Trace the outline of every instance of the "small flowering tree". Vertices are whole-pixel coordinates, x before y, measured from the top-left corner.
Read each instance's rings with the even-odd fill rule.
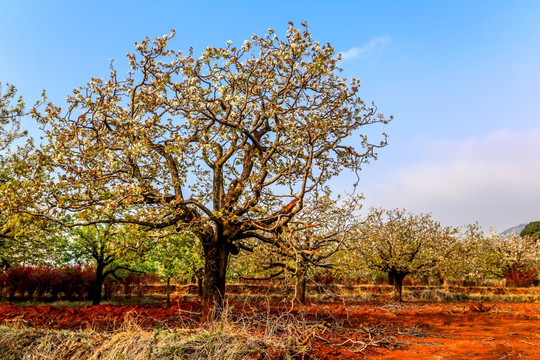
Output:
[[[456,235],[458,230],[450,227],[444,227],[432,219],[430,215],[423,214],[417,215],[411,214],[404,210],[396,209],[392,210],[372,209],[366,219],[361,222],[355,235],[356,239],[352,243],[353,249],[357,254],[360,265],[368,269],[387,273],[394,282],[395,290],[395,299],[401,302],[403,279],[408,275],[417,275],[431,272],[438,267],[443,267],[457,247]]]
[[[202,292],[202,280],[201,278],[203,266],[203,259],[201,246],[193,234],[187,233],[181,234],[166,234],[159,236],[157,240],[148,252],[145,257],[147,263],[161,278],[165,280],[167,285],[167,302],[170,303],[170,287],[171,279],[176,279],[189,280],[196,277],[200,295]]]
[[[484,249],[482,259],[487,274],[493,276],[510,279],[518,272],[533,274],[530,270],[534,270],[540,268],[540,246],[535,237],[512,235],[504,236],[492,233],[486,239],[482,247]],[[533,279],[531,278],[531,284]]]
[[[266,243],[258,246],[256,239],[243,243],[242,249],[252,252],[235,264],[240,277],[254,279],[248,274],[253,273],[259,274],[258,279],[268,279],[278,277],[293,277],[295,281],[295,300],[302,304],[306,303],[306,286],[308,281],[315,282],[314,275],[321,270],[336,270],[339,266],[339,253],[344,245],[345,241],[350,237],[354,228],[355,211],[359,211],[361,196],[352,195],[342,200],[341,196],[333,199],[329,190],[322,194],[315,194],[307,199],[304,207],[286,227],[284,227],[274,243]]]
[[[109,79],[93,79],[85,86],[75,90],[69,98],[66,111],[50,103],[40,117],[46,131],[42,165],[52,174],[48,179],[39,181],[40,189],[23,194],[35,204],[23,211],[71,226],[95,223],[133,223],[153,230],[176,228],[179,232],[192,231],[201,242],[205,261],[202,302],[202,322],[211,320],[223,304],[229,256],[238,254],[243,241],[254,238],[272,245],[303,206],[305,196],[323,187],[329,179],[345,170],[357,173],[365,162],[376,157],[376,149],[386,145],[386,135],[371,143],[363,131],[366,126],[389,121],[375,107],[367,105],[358,95],[359,81],[354,79],[349,83],[337,76],[339,58],[330,45],[322,45],[312,39],[306,24],[301,31],[291,24],[282,40],[271,29],[264,37],[254,36],[239,47],[229,42],[224,48],[207,48],[200,57],[167,49],[168,43],[173,34],[137,44],[136,53],[127,55],[131,70],[127,79],[121,79],[112,65]],[[78,218],[93,218],[88,222],[82,223],[63,217],[75,213],[84,213]]]
[[[485,259],[488,249],[488,245],[486,235],[478,223],[467,225],[460,229],[457,250],[451,255],[451,261],[447,262],[446,273],[455,279],[461,279],[469,281],[477,281],[483,278],[487,275],[487,271]]]

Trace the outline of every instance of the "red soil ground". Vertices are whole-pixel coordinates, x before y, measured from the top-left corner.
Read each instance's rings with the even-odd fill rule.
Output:
[[[303,318],[310,324],[318,324],[306,338],[312,348],[313,359],[363,359],[367,357],[374,359],[540,359],[540,303],[385,303],[348,303],[344,305],[333,303],[319,303],[290,309],[290,303],[271,304],[270,313],[289,312]],[[89,307],[16,306],[9,304],[0,305],[0,324],[22,324],[39,328],[64,329],[90,328],[107,331],[121,328],[126,318],[132,318],[143,327],[150,328],[158,325],[172,327],[198,323],[200,307],[196,302],[178,302],[170,306],[163,306],[159,304],[129,305],[104,305]],[[265,304],[233,303],[233,313],[259,314],[268,310]]]

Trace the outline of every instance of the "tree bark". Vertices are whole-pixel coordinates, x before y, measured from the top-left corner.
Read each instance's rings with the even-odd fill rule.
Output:
[[[98,305],[101,303],[102,289],[104,281],[104,265],[99,263],[98,263],[96,267],[95,280],[95,285],[93,290],[92,299],[92,305]]]
[[[203,278],[202,274],[197,277],[197,284],[198,294],[201,299],[203,295]]]
[[[393,273],[392,276],[394,280],[394,300],[400,302],[402,301],[402,295],[403,281],[407,274],[405,273]]]
[[[216,242],[203,244],[205,263],[204,276],[202,290],[202,307],[201,322],[204,323],[210,322],[216,319],[223,309],[225,294],[226,275],[228,263],[229,249],[225,240]]]
[[[303,268],[299,268],[297,274],[295,293],[296,293],[296,300],[302,305],[306,303],[306,284],[307,282],[305,270]]]

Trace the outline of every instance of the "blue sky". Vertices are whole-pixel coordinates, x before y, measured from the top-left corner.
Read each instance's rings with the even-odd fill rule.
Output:
[[[228,39],[240,44],[254,33],[264,35],[269,27],[282,34],[286,29],[288,21],[308,23],[313,37],[320,42],[329,42],[343,55],[343,76],[361,78],[363,99],[375,102],[381,112],[394,115],[395,121],[384,130],[389,134],[390,145],[379,153],[379,160],[365,167],[359,189],[366,197],[365,206],[402,207],[415,212],[429,212],[444,224],[460,225],[477,221],[487,229],[492,228],[498,231],[517,224],[540,219],[540,42],[540,1],[276,1],[36,1],[0,0],[0,83],[14,83],[29,102],[36,100],[42,89],[46,89],[50,100],[60,105],[73,89],[86,83],[90,78],[108,76],[109,59],[114,58],[119,66],[125,66],[125,52],[134,50],[133,43],[148,37],[160,36],[175,28],[177,34],[170,47],[186,50],[192,45],[196,52],[208,46],[223,46]],[[354,181],[344,174],[335,184],[345,188]]]

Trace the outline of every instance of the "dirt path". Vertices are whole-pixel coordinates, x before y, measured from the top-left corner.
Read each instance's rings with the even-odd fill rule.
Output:
[[[402,322],[403,326],[417,324],[426,329],[425,337],[402,337],[407,343],[402,350],[389,351],[383,350],[370,358],[377,359],[404,359],[408,358],[429,359],[540,359],[540,307],[536,304],[515,304],[513,305],[493,305],[492,309],[483,312],[479,312],[465,308],[463,313],[454,313],[442,311],[439,316],[422,316],[418,318],[410,317]]]
[[[370,325],[393,324],[396,329],[393,334],[399,342],[397,348],[371,347],[366,351],[370,359],[540,359],[540,303],[512,304],[492,304],[424,304],[378,305],[364,306],[357,310],[346,307],[344,312],[349,314],[352,323],[360,321]]]

